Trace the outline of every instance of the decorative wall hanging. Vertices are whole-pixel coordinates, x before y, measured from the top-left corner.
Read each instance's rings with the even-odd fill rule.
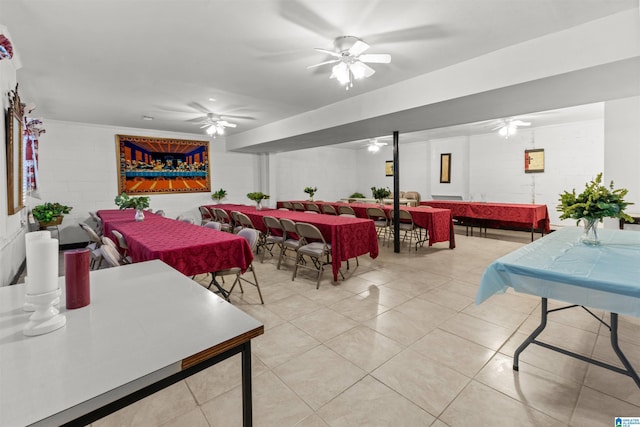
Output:
[[[440,183],[451,183],[451,153],[442,153],[440,161]]]
[[[385,161],[385,176],[389,177],[390,176],[394,176],[394,174],[393,161]]]
[[[119,193],[140,194],[210,192],[210,176],[209,145],[208,141],[198,141],[138,136],[116,135],[116,144],[118,164],[118,173]]]
[[[16,85],[16,89],[9,92],[9,107],[5,114],[6,132],[6,152],[7,186],[8,214],[12,215],[18,212],[24,207],[23,198],[23,164],[22,160],[23,156],[22,145],[24,107],[21,103],[18,93],[18,85]]]
[[[525,150],[524,157],[524,169],[525,173],[539,173],[544,172],[544,149],[533,149],[529,150]]]
[[[11,59],[13,56],[13,50],[12,45],[10,41],[5,35],[1,34],[0,35],[0,60],[5,59]]]

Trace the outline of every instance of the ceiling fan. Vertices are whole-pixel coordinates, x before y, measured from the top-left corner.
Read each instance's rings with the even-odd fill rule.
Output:
[[[380,151],[381,147],[386,146],[389,144],[385,142],[381,142],[376,138],[372,138],[374,139],[369,139],[368,143],[366,144],[367,148],[368,151],[375,154],[379,151]]]
[[[518,127],[526,127],[532,124],[515,118],[509,118],[507,119],[500,119],[496,121],[495,125],[492,130],[498,130],[499,135],[507,139],[511,136],[516,135]]]
[[[225,132],[225,128],[236,128],[237,124],[225,120],[225,116],[217,115],[213,113],[206,113],[208,114],[197,123],[201,125],[200,128],[206,128],[207,134],[214,137],[214,139],[216,135],[223,135]]]
[[[342,36],[335,39],[334,44],[334,50],[330,50],[321,48],[314,48],[318,51],[327,54],[335,58],[316,64],[307,67],[308,69],[330,64],[334,64],[330,78],[335,78],[348,89],[353,86],[353,80],[370,77],[375,73],[374,69],[367,65],[367,63],[391,63],[391,56],[388,54],[363,54],[370,46],[362,40],[353,36]]]

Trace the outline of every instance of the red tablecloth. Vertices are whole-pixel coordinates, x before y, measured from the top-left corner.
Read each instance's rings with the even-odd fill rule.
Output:
[[[419,204],[440,208],[451,209],[453,218],[467,218],[478,219],[486,221],[485,225],[495,228],[506,227],[523,227],[531,229],[542,230],[546,233],[550,231],[550,222],[547,207],[546,205],[524,204],[492,203],[471,202],[459,201],[439,201],[424,201]]]
[[[376,230],[373,221],[366,219],[352,218],[318,214],[307,214],[300,212],[269,209],[257,210],[254,206],[222,204],[218,205],[207,205],[208,208],[217,207],[225,210],[231,217],[231,211],[238,211],[244,213],[250,218],[256,229],[266,231],[263,220],[264,215],[290,219],[296,222],[305,222],[315,225],[319,229],[326,241],[332,245],[332,265],[334,281],[337,280],[342,261],[369,253],[371,258],[376,258],[379,250]]]
[[[436,243],[449,241],[449,246],[451,249],[455,248],[455,237],[453,223],[453,217],[450,210],[441,208],[435,208],[431,209],[427,208],[402,206],[401,208],[410,212],[414,222],[418,226],[427,229],[429,233],[429,246]],[[339,206],[348,206],[354,209],[356,216],[360,218],[367,218],[366,208],[371,207],[382,207],[378,204],[330,202],[318,201],[320,202],[299,201],[304,204],[309,203],[314,203],[320,206],[324,204],[331,204],[337,211]],[[384,205],[383,208],[389,219],[392,205]],[[281,207],[281,202],[278,202],[277,206]]]
[[[135,222],[133,210],[101,210],[96,213],[103,221],[103,233],[113,239],[112,231],[117,229],[125,238],[129,247],[128,252],[134,262],[159,259],[188,276],[222,270],[238,266],[244,271],[252,262],[253,254],[246,240],[242,237],[145,212],[145,221]]]

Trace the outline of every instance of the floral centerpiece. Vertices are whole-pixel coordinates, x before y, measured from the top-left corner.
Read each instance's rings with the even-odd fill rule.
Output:
[[[310,201],[313,201],[314,194],[317,192],[317,187],[305,187],[304,190],[304,192],[308,194],[310,198]]]
[[[261,201],[265,199],[269,199],[271,197],[270,196],[261,192],[252,192],[247,194],[247,196],[250,200],[255,201],[257,205],[256,207],[257,211],[262,209]]]
[[[213,193],[212,192],[211,198],[214,200],[218,201],[218,202],[223,199],[227,196],[227,191],[221,188],[221,189]]]
[[[144,219],[144,215],[143,210],[148,208],[150,204],[150,199],[148,196],[130,197],[124,192],[117,196],[114,201],[117,206],[122,210],[124,209],[131,208],[135,209],[136,211],[135,217],[136,221],[141,221]]]
[[[38,222],[41,228],[58,225],[62,222],[63,216],[65,214],[69,214],[72,208],[57,202],[50,203],[50,202],[43,203],[45,204],[35,206],[32,210],[32,215]]]
[[[595,179],[587,183],[584,191],[576,196],[575,188],[570,192],[566,191],[560,195],[560,204],[556,207],[557,211],[561,212],[560,219],[566,219],[570,218],[575,219],[578,223],[582,220],[585,228],[585,232],[582,239],[586,244],[598,244],[597,230],[597,226],[605,217],[618,218],[622,218],[626,221],[633,222],[633,218],[624,213],[625,208],[633,203],[624,201],[624,197],[628,193],[628,189],[614,189],[614,184],[611,180],[609,187],[602,185],[602,172]]]
[[[374,187],[371,187],[373,198],[377,200],[382,204],[383,203],[383,199],[387,198],[390,196],[391,192],[388,187],[386,188],[382,187],[378,188]]]

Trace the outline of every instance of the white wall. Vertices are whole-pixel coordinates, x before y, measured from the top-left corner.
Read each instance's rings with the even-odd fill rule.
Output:
[[[460,196],[467,200],[472,199],[469,194],[469,137],[457,137],[455,138],[450,138],[431,140],[430,145],[431,156],[430,163],[430,171],[428,178],[431,183],[431,193],[421,195],[423,200],[428,200],[432,198],[432,195],[447,196]],[[440,183],[440,163],[442,154],[451,154],[450,160],[451,170],[450,183]]]
[[[181,134],[137,129],[45,120],[43,125],[47,132],[41,136],[39,149],[40,163],[40,179],[39,200],[31,200],[29,208],[42,202],[59,202],[73,207],[71,214],[66,216],[61,227],[61,243],[66,244],[84,241],[85,237],[77,224],[89,220],[88,211],[116,208],[113,200],[118,193],[115,134],[171,137],[194,140],[206,140],[205,135]],[[246,194],[254,190],[259,174],[258,155],[225,152],[224,140],[216,139],[210,144],[211,185],[212,191],[223,188],[229,193],[224,202],[237,203],[247,203]],[[212,203],[209,193],[202,193],[150,195],[150,207],[155,210],[163,209],[168,217],[174,217],[186,215],[199,220],[198,205]]]

